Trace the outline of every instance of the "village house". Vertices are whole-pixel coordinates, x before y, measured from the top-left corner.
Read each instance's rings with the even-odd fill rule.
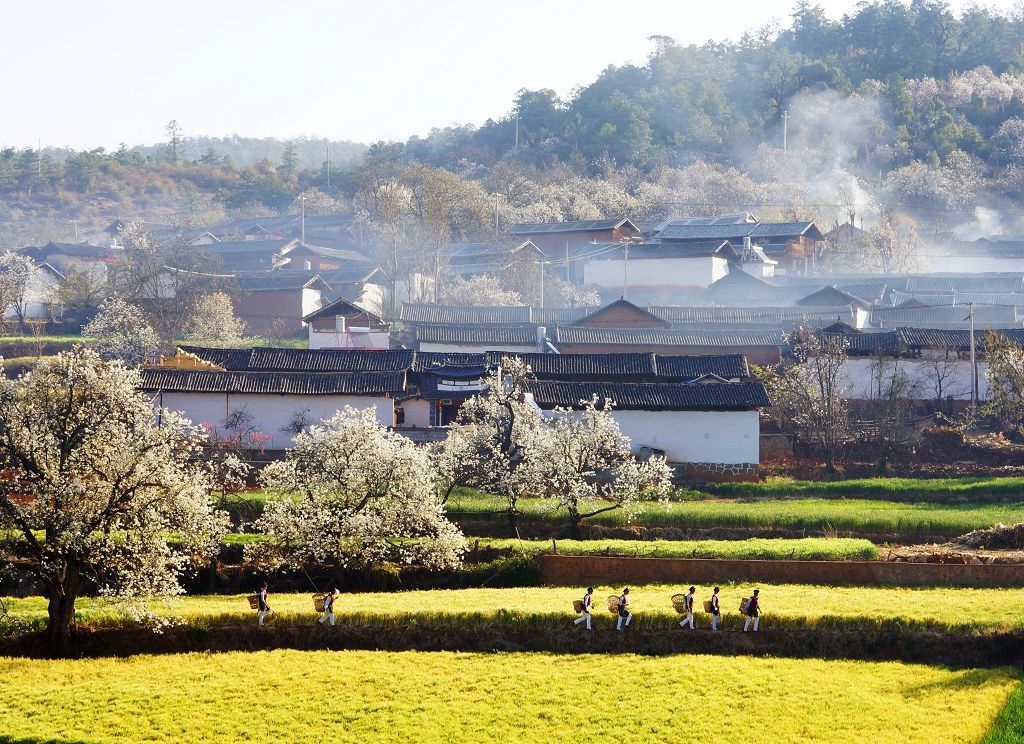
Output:
[[[525,223],[513,225],[507,230],[508,234],[522,241],[531,241],[536,247],[553,261],[558,261],[564,269],[567,282],[578,283],[583,282],[583,270],[586,263],[592,256],[600,255],[606,245],[626,240],[642,241],[641,230],[629,219],[535,223]]]
[[[264,272],[244,273],[239,272],[232,276],[235,290],[231,293],[236,315],[245,322],[248,334],[286,338],[301,334],[305,327],[303,318],[321,307],[325,297],[333,290],[318,274],[310,277],[282,272],[268,273]]]
[[[438,439],[457,419],[459,407],[472,395],[486,394],[485,379],[489,371],[500,368],[509,353],[472,354],[390,351],[255,349],[211,349],[182,346],[174,356],[142,371],[142,389],[153,397],[155,409],[180,411],[218,436],[229,436],[242,426],[262,448],[276,454],[289,446],[298,432],[348,406],[373,410],[377,421],[419,441]],[[528,398],[549,416],[556,407],[573,409],[592,395],[616,401],[613,415],[639,455],[662,454],[689,476],[713,479],[748,479],[756,476],[759,462],[758,408],[769,404],[763,386],[751,377],[744,357],[731,354],[683,358],[647,354],[560,356],[527,354],[521,357],[539,370],[527,385]]]
[[[310,349],[347,349],[378,350],[391,348],[390,324],[379,316],[342,297],[325,305],[301,318],[307,329]]]
[[[678,244],[644,243],[605,246],[610,250],[607,254],[596,256],[584,265],[584,283],[627,297],[631,294],[648,298],[659,296],[668,297],[680,291],[700,291],[729,273],[729,262],[739,262],[740,256],[728,240],[720,241],[713,240]]]

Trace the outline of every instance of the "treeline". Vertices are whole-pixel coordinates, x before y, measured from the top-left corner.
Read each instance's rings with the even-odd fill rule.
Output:
[[[189,137],[172,121],[163,146],[79,152],[0,149],[0,197],[14,220],[41,204],[64,221],[100,211],[150,219],[164,215],[206,221],[232,213],[294,209],[296,196],[311,188],[378,223],[399,220],[380,205],[399,204],[414,217],[428,210],[415,196],[424,166],[442,181],[455,179],[472,191],[472,220],[445,217],[454,232],[492,223],[497,210],[499,222],[628,216],[645,217],[750,209],[762,217],[815,217],[827,224],[865,216],[872,222],[898,213],[929,222],[929,228],[948,229],[966,220],[976,205],[1017,206],[1024,198],[1024,12],[970,7],[957,14],[937,0],[867,2],[837,21],[806,0],[796,4],[788,27],[753,30],[735,42],[682,45],[666,37],[652,37],[653,49],[645,64],[613,66],[565,100],[550,90],[520,90],[509,113],[478,126],[449,127],[400,143],[377,143],[364,152],[350,143],[332,143],[329,168],[326,141]]]

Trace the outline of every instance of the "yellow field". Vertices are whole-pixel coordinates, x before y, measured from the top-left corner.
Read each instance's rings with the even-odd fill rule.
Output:
[[[3,740],[233,742],[241,740],[363,742],[393,741],[546,742],[614,739],[619,742],[682,741],[706,738],[705,732],[718,731],[716,739],[749,742],[863,741],[937,742],[978,742],[989,728],[1017,681],[1009,670],[952,671],[941,668],[902,664],[696,656],[657,658],[628,656],[278,651],[245,654],[142,656],[125,659],[50,661],[0,659],[0,736]]]
[[[1024,624],[1020,609],[1019,592],[1005,589],[929,589],[838,587],[761,584],[763,623],[767,628],[774,622],[812,622],[826,625],[835,619],[863,621],[865,625],[896,621],[905,628],[954,629],[958,631],[1019,628]],[[582,589],[551,587],[441,590],[341,594],[335,605],[340,621],[347,614],[395,616],[416,613],[427,619],[432,615],[466,615],[466,621],[484,623],[498,611],[531,616],[545,624],[560,623],[572,616],[572,601],[582,595]],[[190,596],[166,606],[156,605],[160,613],[181,615],[190,624],[202,626],[255,622],[255,613],[249,609],[244,596]],[[668,626],[675,614],[668,598],[685,588],[677,586],[633,586],[630,597],[638,625]],[[270,603],[275,612],[273,623],[309,622],[313,616],[310,594],[271,594]],[[78,605],[79,623],[89,626],[118,626],[127,622],[105,601],[82,598]],[[751,585],[723,585],[720,597],[727,627],[737,624],[739,599],[749,595]],[[45,618],[45,601],[40,598],[6,600],[13,614],[39,623]],[[620,587],[598,587],[595,593],[595,615],[605,613],[605,596],[619,592]],[[711,595],[709,587],[698,587],[697,607]],[[707,616],[700,614],[699,623],[707,625]]]

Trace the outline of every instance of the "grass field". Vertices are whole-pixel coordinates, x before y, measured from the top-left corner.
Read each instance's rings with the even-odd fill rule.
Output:
[[[742,540],[647,541],[633,540],[557,540],[557,553],[569,555],[588,555],[609,554],[642,557],[681,558],[768,559],[826,560],[872,560],[878,557],[878,548],[868,540],[840,538],[767,539],[754,539]],[[521,551],[531,554],[552,552],[552,541],[481,538],[478,543],[483,547]],[[476,539],[471,537],[470,544],[476,543]]]
[[[920,589],[841,587],[760,584],[764,628],[846,630],[876,630],[881,628],[965,633],[1015,629],[1024,626],[1018,592],[1001,589]],[[564,626],[572,616],[572,601],[582,595],[582,589],[559,587],[529,587],[506,589],[429,590],[342,594],[335,605],[340,622],[370,618],[400,624],[413,622],[478,626],[513,624],[532,629]],[[205,595],[187,597],[167,605],[156,603],[153,609],[161,614],[178,616],[194,627],[231,626],[256,622],[244,596]],[[669,597],[685,587],[654,585],[633,587],[630,596],[638,628],[671,629],[678,620]],[[309,624],[314,618],[310,593],[271,595],[275,624]],[[106,601],[85,598],[77,604],[77,621],[87,627],[127,627],[133,623]],[[46,605],[44,598],[5,599],[12,618],[40,627],[45,619]],[[721,605],[725,616],[722,628],[733,629],[739,626],[738,603],[753,588],[748,585],[722,584]],[[600,628],[606,616],[605,596],[618,593],[621,587],[596,587],[595,616]],[[710,587],[698,587],[697,606],[710,596]],[[707,627],[708,617],[702,613],[697,617],[701,626]]]
[[[662,657],[575,655],[272,651],[251,653],[139,656],[122,659],[51,661],[1,659],[0,740],[23,742],[191,741],[232,742],[255,738],[280,741],[525,742],[566,742],[613,737],[616,742],[681,741],[693,738],[689,732],[718,731],[716,738],[749,742],[933,741],[978,742],[990,729],[1016,682],[1011,670],[959,670],[904,664],[706,656]]]
[[[710,500],[638,504],[631,516],[621,509],[607,512],[585,521],[590,524],[619,526],[629,524],[685,528],[711,528],[792,529],[814,531],[854,531],[878,533],[923,534],[958,534],[1000,523],[1024,522],[1024,502],[1007,505],[956,505],[912,504],[864,499],[839,500],[815,498],[795,500],[741,501]],[[495,509],[496,499],[481,495],[460,495],[447,506],[456,522],[460,514],[485,514]],[[565,511],[554,511],[552,503],[542,499],[522,499],[519,504],[523,520],[566,520]],[[494,520],[503,520],[502,515],[496,515]]]
[[[1024,498],[1024,477],[1007,477],[917,478],[864,478],[839,481],[806,481],[780,477],[770,477],[760,483],[733,483],[709,484],[698,490],[688,490],[683,493],[693,498],[723,497],[749,499],[805,498],[809,497],[873,499],[926,502],[932,500],[947,501],[959,498],[974,502],[997,500],[1020,501]]]

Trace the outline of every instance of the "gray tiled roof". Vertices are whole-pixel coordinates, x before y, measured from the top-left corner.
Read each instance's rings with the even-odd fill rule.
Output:
[[[908,278],[906,288],[907,292],[948,292],[985,293],[1019,293],[1024,292],[1024,275],[1020,274],[1009,275],[1003,274],[988,275],[984,274],[948,276],[937,275],[913,276]]]
[[[537,332],[534,327],[521,325],[418,325],[415,329],[415,339],[419,342],[445,343],[492,344],[524,346],[534,345],[537,341]]]
[[[692,331],[659,329],[622,329],[573,326],[560,326],[555,329],[555,342],[563,344],[627,345],[710,347],[785,346],[786,340],[781,330]]]
[[[849,306],[841,305],[836,307],[821,306],[799,307],[691,307],[653,306],[649,308],[650,312],[675,324],[695,323],[709,325],[719,323],[739,324],[744,323],[763,325],[779,323],[826,320],[830,322],[837,320],[852,321],[854,313]]]
[[[609,220],[577,221],[539,223],[521,223],[513,225],[508,229],[508,233],[514,235],[524,235],[569,232],[580,232],[606,230],[614,229],[625,223],[633,224],[628,220],[622,219],[611,219]]]
[[[414,324],[458,324],[511,323],[530,323],[530,308],[523,306],[478,307],[474,306],[448,306],[433,304],[423,304],[403,303],[400,318],[404,322]]]
[[[742,410],[771,405],[763,384],[759,382],[690,384],[668,383],[641,384],[584,382],[562,382],[538,380],[526,382],[526,386],[539,407],[546,409],[557,407],[579,408],[581,400],[589,400],[596,395],[600,404],[607,400],[613,401],[616,410]]]
[[[182,370],[156,368],[142,370],[142,389],[149,392],[244,393],[267,394],[315,395],[389,395],[403,391],[405,387],[405,372],[364,372],[349,374],[314,374],[302,372],[225,372]]]

